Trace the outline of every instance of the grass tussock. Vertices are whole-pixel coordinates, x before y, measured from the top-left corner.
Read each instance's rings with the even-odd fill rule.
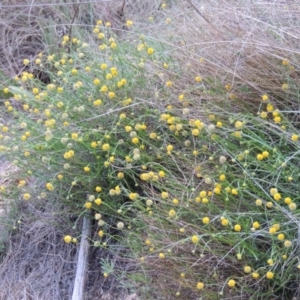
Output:
[[[27,69],[14,78],[14,83],[1,86],[2,94],[9,96],[2,108],[3,115],[11,116],[1,124],[1,152],[19,168],[21,176],[14,190],[15,197],[22,201],[37,199],[42,205],[54,196],[70,211],[69,220],[80,220],[83,215],[90,215],[96,224],[90,242],[97,248],[116,250],[115,245],[122,245],[122,252],[117,253],[119,261],[127,262],[130,268],[124,271],[107,261],[102,261],[101,279],[126,278],[126,288],[139,293],[143,299],[193,299],[200,297],[207,299],[290,299],[299,297],[298,187],[299,121],[299,57],[296,12],[300,9],[296,3],[253,3],[245,4],[228,1],[211,2],[171,1],[150,9],[151,15],[144,19],[128,14],[117,31],[108,20],[96,20],[88,31],[72,24],[72,36],[65,34],[57,43],[61,46],[53,52],[40,53],[35,57],[24,57],[21,63],[47,75],[50,82],[43,83]],[[78,238],[70,226],[64,232],[65,247],[74,247]],[[29,175],[42,180],[42,188],[33,188],[25,181]],[[2,188],[3,197],[8,197],[8,189]]]

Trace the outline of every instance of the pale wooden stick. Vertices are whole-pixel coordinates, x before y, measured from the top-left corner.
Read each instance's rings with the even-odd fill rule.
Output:
[[[78,258],[76,273],[72,298],[72,300],[83,300],[85,284],[86,280],[86,272],[88,268],[87,265],[89,249],[89,238],[91,234],[91,220],[89,217],[85,216],[83,220],[82,233],[81,237],[79,253]]]

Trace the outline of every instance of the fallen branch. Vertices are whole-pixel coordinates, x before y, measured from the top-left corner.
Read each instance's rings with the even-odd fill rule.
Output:
[[[89,249],[89,238],[91,234],[91,221],[89,217],[85,216],[83,220],[82,232],[79,252],[75,279],[73,292],[72,296],[72,300],[83,300],[84,291],[86,278],[87,264]]]

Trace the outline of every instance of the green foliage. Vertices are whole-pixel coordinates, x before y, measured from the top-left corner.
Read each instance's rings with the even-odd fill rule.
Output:
[[[88,45],[79,38],[64,36],[61,42],[63,51],[46,56],[42,54],[33,62],[40,70],[50,74],[51,83],[46,85],[33,78],[32,74],[24,72],[8,89],[22,109],[17,108],[11,100],[5,101],[5,107],[13,120],[1,125],[1,151],[19,167],[21,176],[14,191],[26,201],[38,196],[44,202],[51,195],[56,195],[78,218],[90,211],[98,225],[94,246],[111,247],[118,242],[131,251],[125,254],[136,263],[138,270],[126,278],[148,286],[139,289],[149,297],[173,297],[217,299],[221,296],[231,298],[257,299],[261,297],[278,297],[296,294],[299,280],[298,243],[298,212],[299,126],[296,112],[291,108],[299,102],[298,82],[289,74],[293,67],[288,60],[271,60],[284,82],[280,83],[278,95],[284,99],[293,95],[292,105],[287,101],[279,105],[276,97],[267,91],[259,91],[246,82],[235,87],[209,74],[198,75],[197,70],[210,70],[202,56],[197,57],[193,72],[184,65],[176,48],[167,43],[142,36],[137,40],[118,39],[108,27],[98,22],[93,31],[97,43]],[[28,175],[43,179],[43,192],[30,190],[25,182]],[[101,267],[105,277],[116,271],[115,265],[108,260],[102,260]],[[255,96],[257,105],[249,104],[245,107],[244,100]],[[74,241],[66,229],[67,243]],[[2,189],[3,196],[8,196],[8,190]],[[152,287],[161,287],[150,293]]]

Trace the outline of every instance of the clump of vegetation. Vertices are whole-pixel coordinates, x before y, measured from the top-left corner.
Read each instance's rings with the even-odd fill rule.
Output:
[[[220,20],[229,26],[217,30],[212,21],[199,19],[202,13],[193,3],[189,8],[182,4],[168,5],[164,2],[160,8],[166,18],[159,37],[139,34],[134,21],[127,19],[128,38],[120,39],[114,34],[110,23],[99,20],[93,29],[95,42],[87,42],[80,36],[62,36],[61,51],[48,55],[41,53],[33,60],[25,59],[24,65],[32,64],[50,77],[50,84],[41,83],[29,72],[24,72],[15,78],[15,84],[2,87],[3,93],[11,94],[14,98],[6,101],[2,112],[12,117],[1,124],[1,152],[19,168],[21,176],[13,192],[25,202],[37,197],[41,203],[55,197],[70,209],[70,216],[80,219],[84,215],[93,218],[97,225],[92,240],[94,247],[112,247],[116,242],[127,248],[126,257],[134,260],[138,268],[124,275],[144,298],[159,297],[165,299],[193,299],[198,296],[207,299],[245,299],[297,297],[300,273],[298,231],[299,127],[297,109],[299,102],[298,56],[292,37],[286,42],[291,54],[286,52],[279,37],[280,24],[269,24],[273,19],[265,20],[266,30],[260,28],[261,38],[268,38],[269,45],[262,45],[260,39],[253,45],[252,31],[246,31],[256,22],[252,17],[244,29],[232,25],[220,9]],[[194,26],[187,22],[184,28],[177,26],[185,16],[178,14],[177,7],[199,22],[199,27],[208,31],[195,30],[193,38],[190,33]],[[31,190],[27,183],[30,176],[41,179],[43,190]],[[237,45],[253,46],[246,50],[241,46],[239,55],[228,50],[233,45],[223,42],[226,38]],[[196,36],[204,48],[209,38],[212,49],[199,50],[190,42]],[[78,237],[71,234],[71,228],[65,230],[64,243],[77,243]],[[105,278],[118,273],[112,266],[102,269]],[[235,6],[237,21],[244,17],[242,7]],[[258,15],[263,13],[260,5],[246,8]],[[1,192],[5,198],[12,190],[2,187]],[[220,4],[206,13],[214,12],[221,8]],[[253,26],[253,34],[260,31]],[[147,22],[154,22],[152,16]]]

